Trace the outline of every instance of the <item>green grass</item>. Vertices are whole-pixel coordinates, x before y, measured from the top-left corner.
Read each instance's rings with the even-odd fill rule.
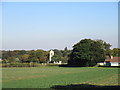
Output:
[[[84,84],[101,85],[118,85],[118,68],[98,67],[78,67],[74,68],[70,67],[71,68],[66,67],[48,66],[44,67],[31,67],[13,68],[2,68],[2,82],[3,88],[47,88],[51,87],[55,85],[61,85],[78,84]]]

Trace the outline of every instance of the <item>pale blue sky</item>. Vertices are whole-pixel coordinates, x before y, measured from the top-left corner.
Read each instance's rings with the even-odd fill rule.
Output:
[[[0,51],[2,48],[2,3],[0,1]]]
[[[90,3],[86,2],[85,3],[81,2],[62,2],[44,2],[46,3],[40,2],[20,2],[16,3],[12,2],[5,2],[7,3],[2,3],[3,5],[2,9],[3,21],[3,49],[11,50],[12,49],[40,49],[47,50],[55,48],[58,49],[64,49],[67,45],[68,49],[72,49],[72,46],[76,43],[82,39],[86,38],[97,39],[101,39],[111,44],[113,48],[118,46],[118,3],[116,2],[88,2]]]

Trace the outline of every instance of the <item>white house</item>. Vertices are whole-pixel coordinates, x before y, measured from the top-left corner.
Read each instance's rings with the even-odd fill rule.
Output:
[[[54,64],[62,64],[62,61],[57,61],[59,62],[54,62]]]
[[[105,59],[104,64],[106,66],[120,66],[120,57],[113,57]]]

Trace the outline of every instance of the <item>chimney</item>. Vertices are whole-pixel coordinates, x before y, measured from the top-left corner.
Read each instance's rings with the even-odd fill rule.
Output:
[[[113,56],[111,56],[111,59],[113,59]]]

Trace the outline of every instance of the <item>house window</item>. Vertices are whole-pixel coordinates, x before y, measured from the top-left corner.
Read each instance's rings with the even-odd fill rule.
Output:
[[[106,61],[106,66],[111,66],[111,65],[110,61]]]

